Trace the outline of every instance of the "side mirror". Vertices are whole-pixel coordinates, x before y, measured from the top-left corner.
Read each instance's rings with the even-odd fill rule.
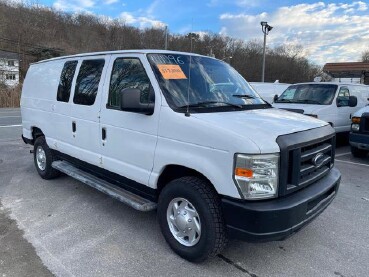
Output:
[[[357,97],[355,96],[349,96],[349,101],[348,103],[349,107],[356,107],[357,105]]]
[[[273,102],[277,101],[278,99],[278,95],[276,93],[273,98]]]
[[[150,103],[142,103],[141,101],[141,97],[142,93],[140,89],[134,88],[125,88],[127,89],[123,89],[120,93],[120,109],[124,111],[132,112],[137,113],[148,115],[152,115],[154,112],[154,102]],[[154,93],[155,92],[151,89],[147,100],[149,101],[151,100]]]

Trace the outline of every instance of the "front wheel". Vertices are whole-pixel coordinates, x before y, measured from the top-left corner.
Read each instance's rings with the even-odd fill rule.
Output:
[[[219,253],[225,247],[227,240],[225,226],[218,196],[207,181],[194,177],[183,177],[172,181],[164,188],[159,197],[158,208],[158,217],[160,226],[165,239],[174,252],[183,258],[192,262],[200,262]]]
[[[362,158],[367,157],[365,156],[369,153],[368,152],[367,150],[363,150],[353,146],[351,146],[351,152],[354,157]]]

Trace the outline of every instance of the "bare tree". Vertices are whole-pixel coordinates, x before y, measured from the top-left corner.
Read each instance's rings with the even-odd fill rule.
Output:
[[[364,51],[363,50],[361,57],[362,62],[369,62],[369,49],[368,49]]]
[[[113,20],[84,13],[74,14],[62,12],[27,2],[20,2],[20,4],[11,4],[6,0],[0,0],[0,49],[21,53],[21,75],[24,77],[30,62],[57,56],[85,52],[127,49],[146,49],[151,48],[164,49],[164,30],[160,28],[153,28],[139,29],[128,25],[120,20]],[[254,40],[245,41],[209,32],[203,33],[190,33],[185,35],[169,34],[169,49],[174,50],[192,52],[204,55],[210,55],[229,63],[249,81],[259,81],[261,77],[262,50],[263,46],[262,41]],[[266,55],[266,81],[273,82],[277,79],[281,82],[287,82],[291,83],[311,80],[321,72],[321,68],[311,63],[306,57],[302,45],[282,45],[274,48],[267,48]],[[369,58],[369,49],[365,55],[365,61]]]

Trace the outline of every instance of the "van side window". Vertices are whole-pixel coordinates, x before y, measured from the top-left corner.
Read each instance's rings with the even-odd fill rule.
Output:
[[[341,107],[346,106],[348,106],[349,102],[349,98],[350,94],[348,87],[341,87],[338,94],[337,99],[337,105]]]
[[[57,101],[65,102],[69,101],[72,83],[75,72],[76,67],[78,63],[78,61],[67,61],[64,65],[63,69],[61,73],[58,89],[57,94]]]
[[[120,99],[119,94],[123,89],[130,88],[137,88],[141,90],[141,97],[140,99],[141,103],[148,103],[153,100],[149,98],[149,93],[151,88],[150,81],[147,75],[143,66],[138,58],[117,58],[114,62],[110,83],[109,91],[108,106],[114,108],[120,107]]]
[[[100,59],[98,60],[86,60],[82,62],[78,75],[76,84],[74,97],[73,101],[75,104],[88,105],[93,105],[98,91],[98,88],[103,68],[105,63],[105,59]]]

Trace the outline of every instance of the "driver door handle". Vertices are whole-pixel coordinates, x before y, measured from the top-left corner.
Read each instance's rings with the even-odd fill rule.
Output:
[[[104,126],[102,129],[102,134],[101,132],[102,136],[102,140],[105,141],[106,139],[106,129]]]

